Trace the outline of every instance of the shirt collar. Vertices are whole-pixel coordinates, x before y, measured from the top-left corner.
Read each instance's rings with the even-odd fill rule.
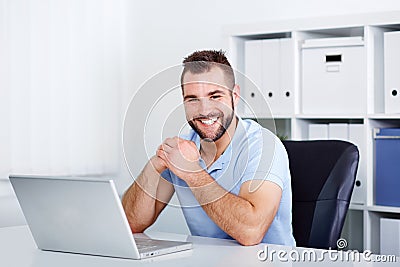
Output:
[[[243,120],[239,117],[237,117],[238,121],[233,137],[231,141],[225,150],[217,160],[212,164],[208,170],[209,173],[216,170],[220,170],[223,169],[224,165],[228,164],[230,160],[232,157],[232,147],[242,138],[243,138],[244,129]],[[198,134],[196,132],[195,137],[193,141],[196,145],[199,151],[200,151],[200,138]]]

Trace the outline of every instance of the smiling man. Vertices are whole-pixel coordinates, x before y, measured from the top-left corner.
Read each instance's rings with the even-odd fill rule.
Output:
[[[173,195],[176,192],[189,228],[193,235],[221,238],[233,238],[243,245],[254,245],[261,242],[295,246],[295,241],[292,234],[291,215],[291,189],[288,157],[283,145],[275,135],[252,120],[241,120],[234,112],[240,98],[240,88],[235,82],[234,73],[229,62],[222,51],[196,51],[183,60],[184,68],[181,78],[181,84],[186,118],[193,131],[184,136],[167,138],[159,147],[130,188],[125,193],[122,201],[132,232],[141,232],[154,223]]]

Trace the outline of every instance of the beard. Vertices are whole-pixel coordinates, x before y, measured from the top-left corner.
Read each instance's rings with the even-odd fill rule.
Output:
[[[233,107],[232,106],[232,111],[225,117],[224,113],[223,112],[211,113],[205,116],[201,115],[198,116],[187,122],[189,123],[189,124],[192,128],[200,137],[202,139],[209,142],[214,142],[220,139],[224,134],[228,128],[231,124],[233,119],[234,113]],[[214,131],[212,133],[204,131],[199,127],[197,126],[195,121],[208,119],[213,118],[214,118],[217,117],[218,119],[215,123],[219,124],[218,128]]]

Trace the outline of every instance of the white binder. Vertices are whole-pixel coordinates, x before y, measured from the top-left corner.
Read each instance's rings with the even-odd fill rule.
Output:
[[[348,124],[346,123],[329,123],[328,129],[329,135],[329,139],[344,140],[348,140]]]
[[[244,115],[249,117],[265,115],[264,114],[269,111],[266,111],[266,106],[262,92],[262,74],[261,69],[262,67],[260,58],[262,54],[261,55],[262,41],[260,40],[254,40],[250,41],[245,41],[245,74],[246,78],[244,82],[244,87],[242,90],[243,97],[245,101],[244,106]]]
[[[394,255],[398,257],[400,257],[400,220],[396,219],[382,218],[380,220],[380,254],[383,255]]]
[[[247,101],[253,112],[248,108],[244,110],[245,115],[254,115],[268,117],[272,115],[290,115],[294,113],[294,60],[295,42],[290,38],[272,38],[274,39],[254,40],[249,40],[245,42],[245,60],[244,64],[245,70],[245,74],[249,79],[245,80],[245,85],[242,91],[244,99]]]
[[[386,32],[384,35],[384,67],[385,87],[384,91],[385,99],[385,113],[390,114],[396,113],[400,113],[400,77],[399,73],[400,65],[400,32]]]
[[[366,172],[366,159],[362,156],[366,155],[366,143],[364,131],[364,124],[349,124],[349,141],[354,144],[358,147],[360,156],[358,170],[355,184],[351,200],[351,203],[356,204],[366,204],[366,179],[367,181]]]
[[[328,139],[328,125],[326,124],[309,124],[309,140],[324,140]]]

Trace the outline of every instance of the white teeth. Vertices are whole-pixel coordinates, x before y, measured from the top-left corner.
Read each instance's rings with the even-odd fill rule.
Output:
[[[205,120],[201,120],[202,123],[208,125],[210,125],[214,123],[217,119],[218,118],[211,118],[213,119]]]

